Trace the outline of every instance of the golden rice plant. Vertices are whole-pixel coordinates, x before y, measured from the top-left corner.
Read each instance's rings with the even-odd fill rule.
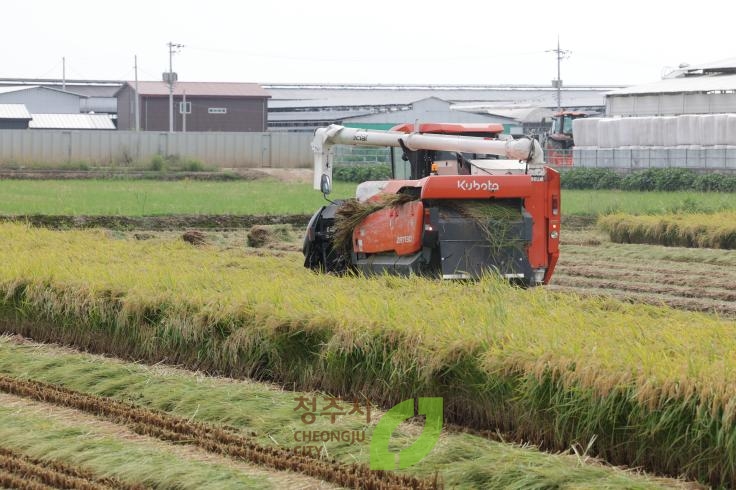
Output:
[[[608,232],[612,241],[620,243],[639,243],[672,246],[729,249],[736,249],[736,212],[722,212],[721,213],[705,214],[636,215],[620,214],[615,214],[604,216],[599,219],[599,225],[604,231]]]
[[[303,389],[317,389],[345,396],[363,395],[387,406],[413,396],[443,396],[446,420],[482,429],[499,429],[515,439],[541,443],[548,448],[562,450],[594,440],[589,451],[613,463],[640,466],[663,473],[688,476],[715,485],[736,486],[736,322],[710,315],[550,292],[542,288],[521,291],[491,277],[475,282],[445,282],[413,277],[333,277],[315,273],[301,267],[301,257],[255,257],[242,250],[221,250],[211,246],[193,247],[179,240],[117,241],[102,231],[55,232],[8,224],[0,225],[0,329],[44,340],[58,341],[129,358],[168,362],[230,375],[268,379]]]

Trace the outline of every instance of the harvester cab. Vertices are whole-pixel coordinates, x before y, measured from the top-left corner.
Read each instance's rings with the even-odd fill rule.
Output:
[[[560,208],[559,173],[543,165],[542,149],[535,140],[500,138],[500,125],[447,124],[400,125],[387,132],[332,126],[317,129],[312,143],[315,159],[314,189],[330,191],[335,154],[334,145],[382,146],[391,148],[393,180],[364,182],[357,187],[355,200],[335,201],[317,211],[309,222],[303,249],[306,267],[327,272],[359,271],[365,273],[418,274],[451,279],[474,279],[492,270],[522,285],[544,284],[550,280],[559,254]]]

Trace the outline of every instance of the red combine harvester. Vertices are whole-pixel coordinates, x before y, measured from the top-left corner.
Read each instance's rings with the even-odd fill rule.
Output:
[[[327,272],[340,272],[350,269],[365,273],[418,274],[449,279],[473,279],[492,270],[519,284],[530,286],[549,283],[559,255],[560,211],[560,182],[558,172],[543,165],[542,147],[533,139],[499,139],[500,125],[478,124],[422,124],[417,128],[405,123],[387,132],[331,126],[317,129],[312,144],[315,156],[315,189],[330,193],[335,145],[391,147],[392,180],[362,182],[355,191],[358,202],[376,204],[375,209],[354,227],[349,250],[340,249],[334,241],[341,200],[319,208],[309,223],[303,249],[306,267]],[[381,208],[380,202],[394,202]]]
[[[546,136],[545,150],[548,163],[558,166],[573,166],[573,161],[572,150],[574,145],[573,128],[573,121],[576,119],[596,116],[600,114],[592,111],[562,111],[553,115],[552,126]]]

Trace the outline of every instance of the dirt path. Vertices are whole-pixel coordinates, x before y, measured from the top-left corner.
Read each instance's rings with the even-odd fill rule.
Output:
[[[114,230],[127,231],[137,230],[144,231],[164,231],[194,229],[223,230],[243,229],[258,225],[289,224],[302,228],[306,227],[311,215],[296,214],[292,215],[187,215],[161,216],[142,216],[138,217],[124,216],[98,216],[36,215],[0,216],[0,222],[18,222],[27,223],[33,226],[55,229],[105,228]]]
[[[195,422],[178,417],[101,397],[89,395],[40,382],[18,379],[0,375],[0,391],[13,395],[63,407],[79,410],[127,427],[135,433],[178,444],[192,444],[206,451],[239,461],[245,461],[279,471],[287,470],[323,480],[343,487],[373,489],[423,489],[436,488],[436,482],[393,473],[371,471],[366,465],[352,464],[341,464],[335,461],[319,460],[290,452],[281,448],[263,446],[237,433],[199,422]]]

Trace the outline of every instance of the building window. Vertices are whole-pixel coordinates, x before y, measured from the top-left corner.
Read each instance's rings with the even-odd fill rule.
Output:
[[[182,114],[191,114],[192,109],[191,108],[191,103],[192,102],[189,101],[185,102],[179,102],[179,113]]]
[[[227,114],[227,108],[210,107],[209,109],[208,107],[208,113],[211,114]]]

